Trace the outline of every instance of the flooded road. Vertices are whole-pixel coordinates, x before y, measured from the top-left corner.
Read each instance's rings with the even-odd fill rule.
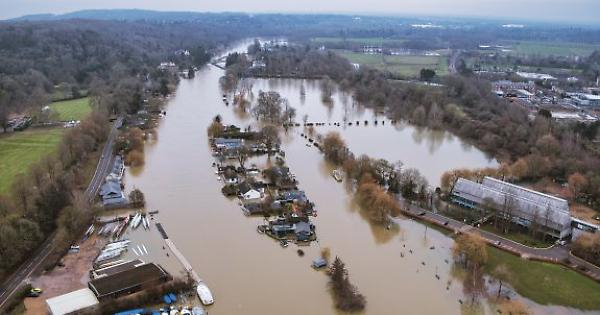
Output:
[[[465,299],[460,277],[452,268],[450,248],[453,241],[442,233],[408,219],[397,219],[398,226],[388,230],[370,225],[354,205],[345,185],[336,182],[330,175],[330,169],[317,149],[305,147],[305,140],[297,136],[301,129],[288,133],[283,140],[287,163],[298,179],[299,186],[316,205],[319,216],[313,219],[319,240],[308,247],[302,247],[305,253],[303,257],[296,255],[297,245],[284,248],[265,236],[257,233],[256,226],[262,222],[262,217],[244,217],[237,200],[226,199],[220,192],[222,184],[216,177],[206,131],[214,116],[220,114],[225,123],[246,126],[253,123],[252,117],[223,103],[218,81],[224,71],[212,66],[199,69],[194,80],[183,80],[166,107],[167,115],[158,128],[158,140],[146,145],[145,167],[127,170],[125,178],[127,189],[139,188],[146,194],[147,210],[160,210],[155,220],[162,223],[169,236],[211,289],[216,303],[208,309],[211,314],[336,314],[332,299],[327,289],[327,276],[310,268],[311,261],[318,256],[322,247],[330,248],[333,257],[339,255],[346,264],[352,281],[367,298],[366,314],[463,314],[468,313],[458,299]],[[431,183],[437,183],[443,170],[460,166],[486,166],[495,164],[481,152],[446,133],[421,130],[405,125],[390,126],[387,122],[385,126],[348,127],[341,133],[354,153],[367,153],[393,161],[401,160],[409,167],[418,167]],[[254,91],[271,89],[280,91],[298,111],[296,121],[301,121],[303,115],[308,114],[311,121],[338,122],[346,113],[354,119],[373,119],[373,112],[353,108],[343,110],[342,96],[336,94],[333,108],[321,104],[317,85],[304,82],[258,80],[254,85]],[[151,231],[129,236],[139,242],[153,243],[158,248],[159,262],[171,270],[177,270],[177,260],[160,253],[161,240],[153,225]],[[564,308],[537,307],[545,312],[564,314]],[[298,84],[306,84],[306,99],[301,101]],[[483,311],[489,314],[494,314],[484,302]],[[326,126],[318,132],[341,127]],[[151,232],[152,237],[142,236]]]

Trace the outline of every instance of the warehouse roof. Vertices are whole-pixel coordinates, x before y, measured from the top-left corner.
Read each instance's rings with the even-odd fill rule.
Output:
[[[89,282],[90,289],[100,298],[107,296],[120,294],[138,290],[140,288],[145,284],[149,284],[166,281],[170,279],[170,275],[161,267],[153,263],[148,263],[143,265],[126,270],[93,280]]]
[[[571,219],[568,204],[566,200],[545,194],[512,184],[489,177],[485,177],[481,184],[463,178],[459,178],[456,183],[453,190],[453,194],[480,204],[484,202],[484,199],[489,199],[499,206],[504,206],[505,204],[512,203],[515,209],[512,215],[531,220],[537,217],[537,223],[543,223],[548,215],[549,225],[560,230],[570,225]]]
[[[95,305],[99,303],[92,291],[89,289],[85,288],[62,295],[51,298],[46,300],[47,305],[51,314],[54,315],[60,315],[67,314],[73,312]]]

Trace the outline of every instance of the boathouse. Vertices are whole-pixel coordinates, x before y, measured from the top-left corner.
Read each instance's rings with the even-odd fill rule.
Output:
[[[90,281],[88,286],[98,299],[102,299],[112,297],[117,297],[134,293],[140,291],[144,288],[150,287],[172,280],[172,277],[161,266],[154,263],[148,263],[136,267],[118,272]]]

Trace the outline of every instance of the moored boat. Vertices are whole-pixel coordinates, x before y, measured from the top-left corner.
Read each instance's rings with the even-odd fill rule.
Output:
[[[197,290],[197,294],[199,298],[204,305],[210,305],[214,303],[214,300],[211,292],[207,285],[202,282],[198,282],[196,290]]]

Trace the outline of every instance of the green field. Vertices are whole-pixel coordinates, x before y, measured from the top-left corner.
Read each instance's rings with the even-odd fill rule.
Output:
[[[512,52],[508,52],[511,54],[522,55],[533,55],[537,54],[542,55],[569,56],[588,56],[595,50],[600,50],[600,45],[595,45],[580,43],[558,42],[521,41],[517,42],[507,42],[503,44],[512,46]]]
[[[382,45],[395,46],[399,47],[405,40],[399,39],[390,39],[378,37],[366,37],[364,38],[360,37],[346,38],[346,39],[339,37],[316,37],[311,39],[312,42],[317,43],[336,43],[347,42],[355,44],[366,45]]]
[[[92,110],[90,103],[89,97],[84,97],[84,98],[69,100],[64,101],[54,102],[50,104],[50,108],[55,111],[59,113],[59,120],[63,121],[78,120],[82,120],[90,114]]]
[[[351,62],[381,70],[409,77],[418,77],[421,69],[426,68],[435,70],[437,75],[446,75],[448,71],[447,61],[445,56],[402,55],[391,56],[373,55],[366,54],[347,51],[337,51],[337,53],[346,58]]]
[[[13,180],[17,174],[26,172],[31,165],[56,149],[64,131],[64,128],[54,128],[50,129],[29,129],[25,131],[12,133],[5,135],[0,135],[0,194],[6,194],[10,189]]]
[[[563,305],[588,310],[600,310],[600,284],[591,279],[565,267],[555,264],[531,261],[525,261],[518,257],[492,247],[488,247],[489,261],[486,267],[486,271],[490,272],[497,266],[501,264],[506,265],[511,274],[511,279],[510,284],[519,294],[543,305]]]

